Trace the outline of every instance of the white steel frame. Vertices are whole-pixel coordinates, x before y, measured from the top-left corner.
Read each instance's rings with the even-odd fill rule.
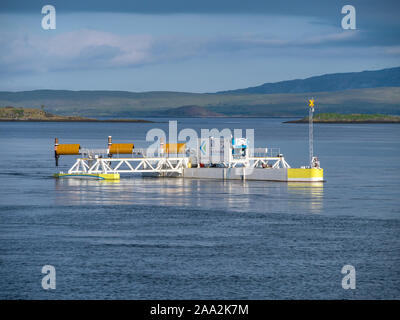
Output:
[[[72,167],[68,171],[69,174],[79,174],[120,173],[164,173],[170,172],[182,174],[184,168],[188,168],[189,157],[157,157],[145,158],[78,158]],[[290,168],[290,165],[285,161],[284,157],[249,157],[246,159],[233,161],[231,164],[224,164],[228,167],[236,168],[238,164],[248,168],[255,168],[263,165],[267,165],[269,161],[273,161],[271,168]],[[121,168],[124,164],[127,168],[122,170]]]
[[[255,168],[261,166],[263,165],[261,164],[267,165],[268,163],[268,161],[275,161],[272,166],[272,168],[291,168],[290,166],[283,157],[249,157],[248,160],[254,162],[249,166]]]
[[[69,174],[80,174],[82,173],[93,174],[104,173],[102,174],[113,173],[146,173],[144,172],[152,173],[165,173],[169,172],[182,173],[183,169],[187,167],[189,161],[189,157],[171,157],[169,158],[155,157],[153,158],[97,158],[93,159],[89,158],[81,158],[77,159],[74,165],[68,171]],[[119,168],[125,164],[129,169],[121,169]]]
[[[86,149],[81,152],[87,157],[78,158],[74,164],[68,171],[69,174],[96,174],[119,173],[173,173],[182,174],[184,168],[188,168],[189,162],[195,157],[199,163],[198,155],[195,150],[189,149],[187,155],[162,155],[159,149],[156,156],[152,155],[146,156],[147,152],[145,149],[136,149],[130,157],[117,158],[109,157],[105,155],[106,150],[101,149],[93,150]],[[285,160],[278,150],[278,156],[271,156],[275,149],[259,149],[247,150],[245,156],[236,158],[232,156],[232,146],[230,147],[228,161],[219,161],[218,163],[228,168],[239,168],[237,167],[252,168],[268,166],[273,169],[284,168],[290,168],[290,166]]]

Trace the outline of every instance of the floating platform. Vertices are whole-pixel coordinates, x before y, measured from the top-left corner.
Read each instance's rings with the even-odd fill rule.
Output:
[[[143,175],[160,176],[169,177],[198,179],[239,180],[270,181],[291,182],[324,182],[323,169],[313,168],[278,168],[274,169],[270,168],[183,168],[182,173],[177,172],[159,173],[143,173]],[[110,180],[120,180],[120,173],[100,173],[96,174],[82,173],[59,173],[54,175],[55,178],[74,178],[87,179]]]
[[[248,168],[242,167],[240,168],[184,168],[183,170],[182,177],[186,178],[205,179],[239,180],[275,181],[290,182],[320,182],[324,181],[322,168]]]
[[[311,157],[310,166],[298,168],[291,168],[281,153],[267,148],[249,148],[248,140],[244,138],[232,139],[215,138],[199,139],[196,148],[186,147],[185,143],[166,144],[162,143],[149,154],[147,149],[134,149],[133,143],[125,143],[113,144],[110,136],[108,137],[108,150],[82,150],[79,144],[58,144],[58,139],[55,139],[55,157],[57,166],[60,155],[84,155],[84,157],[78,158],[67,173],[61,172],[53,176],[57,178],[72,178],[110,180],[120,180],[120,174],[140,174],[144,176],[169,177],[198,179],[245,180],[291,182],[324,182],[323,171],[317,157]],[[119,157],[121,153],[130,156]]]

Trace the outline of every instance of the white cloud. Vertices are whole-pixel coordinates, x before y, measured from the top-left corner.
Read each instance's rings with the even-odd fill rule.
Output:
[[[350,47],[353,39],[358,37],[358,32],[345,32],[341,31],[313,34],[298,38],[293,37],[277,38],[272,35],[245,33],[241,34],[218,36],[199,36],[195,37],[183,36],[160,36],[131,34],[123,35],[107,32],[83,29],[76,31],[55,34],[11,33],[4,33],[0,35],[0,68],[3,73],[22,73],[26,72],[43,73],[50,71],[98,69],[130,67],[164,62],[177,61],[192,57],[204,56],[215,53],[232,54],[236,51],[246,52],[247,55],[251,55],[255,52],[267,55],[290,55],[295,51],[297,55],[300,49],[316,57],[320,54],[326,56],[326,49],[335,50],[341,50],[339,45],[344,43]],[[384,54],[396,54],[398,50],[397,46],[386,50],[382,50]],[[364,50],[360,46],[357,50]]]
[[[58,69],[67,69],[102,67],[110,67],[129,66],[147,63],[150,58],[150,51],[153,44],[152,37],[144,35],[130,35],[122,36],[106,32],[102,32],[93,30],[81,30],[50,36],[40,36],[32,34],[2,34],[0,42],[0,63],[6,70],[23,71],[46,71]]]

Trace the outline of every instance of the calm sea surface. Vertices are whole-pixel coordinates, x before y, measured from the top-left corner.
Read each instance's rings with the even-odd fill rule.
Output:
[[[53,154],[53,137],[58,137],[61,143],[80,143],[83,147],[106,148],[107,135],[112,135],[114,142],[134,142],[136,147],[147,147],[145,137],[148,130],[154,128],[168,129],[167,119],[156,119],[159,123],[142,124],[128,123],[24,123],[0,122],[0,298],[7,299],[247,299],[351,299],[400,298],[400,124],[349,124],[315,125],[315,152],[320,158],[327,183],[315,185],[300,183],[217,181],[164,178],[124,177],[118,182],[53,179],[52,174],[60,170],[67,171],[75,157],[61,157],[61,167],[55,168]],[[178,130],[186,128],[255,129],[255,147],[279,147],[290,165],[295,168],[308,163],[308,126],[303,124],[283,124],[281,119],[178,119]],[[43,291],[41,267],[48,264],[56,267],[56,290]],[[346,263],[356,267],[356,290],[343,290],[341,269]]]

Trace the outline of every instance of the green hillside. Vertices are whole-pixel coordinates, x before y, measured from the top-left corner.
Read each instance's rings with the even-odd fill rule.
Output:
[[[247,116],[251,117],[290,116],[301,116],[306,112],[307,100],[311,97],[316,98],[316,105],[319,113],[365,113],[374,114],[378,113],[400,115],[400,67],[382,70],[347,73],[329,74],[303,79],[284,81],[273,83],[267,83],[257,87],[214,93],[204,93],[168,92],[156,91],[152,92],[100,91],[40,90],[15,92],[0,92],[0,105],[9,105],[26,108],[38,108],[44,104],[46,111],[62,115],[73,116],[100,117],[104,116],[125,118],[129,117],[158,116],[162,117],[187,116]]]
[[[61,116],[57,115],[47,112],[42,109],[30,108],[17,108],[10,106],[5,107],[0,107],[0,121],[78,121],[93,120],[86,118],[80,117],[74,116],[76,117],[70,116]]]
[[[55,90],[37,90],[21,92],[0,92],[0,105],[11,105],[17,107],[38,108],[44,104],[46,111],[62,115],[94,117],[107,116],[118,117],[157,116],[174,115],[173,109],[185,106],[194,106],[203,107],[212,113],[216,113],[226,116],[302,116],[306,112],[307,100],[311,95],[306,93],[282,94],[206,94],[171,92],[150,92],[138,93],[119,91],[77,91]],[[330,113],[334,112],[345,113],[376,113],[400,115],[400,87],[388,87],[386,88],[358,89],[335,92],[322,92],[311,94],[315,97],[317,112]],[[179,110],[176,110],[175,114],[179,114]]]
[[[95,119],[76,116],[65,116],[53,114],[46,111],[42,108],[38,109],[34,108],[24,108],[20,107],[16,108],[12,106],[8,106],[4,107],[0,107],[0,121],[31,121],[64,122],[131,122],[148,123],[152,123],[152,121],[137,119],[111,119],[101,120]]]
[[[379,114],[349,114],[327,113],[323,113],[319,114],[315,114],[313,118],[313,123],[400,123],[400,116],[396,116]],[[287,121],[286,123],[309,123],[309,117],[304,117],[303,119],[291,121]]]
[[[265,83],[259,86],[221,92],[220,93],[253,94],[286,93],[299,93],[322,92],[330,92],[354,89],[358,89],[384,87],[400,87],[400,67],[394,67],[396,68],[391,68],[373,71],[353,72],[329,74],[311,77],[306,79],[300,79],[276,82],[274,83]]]

